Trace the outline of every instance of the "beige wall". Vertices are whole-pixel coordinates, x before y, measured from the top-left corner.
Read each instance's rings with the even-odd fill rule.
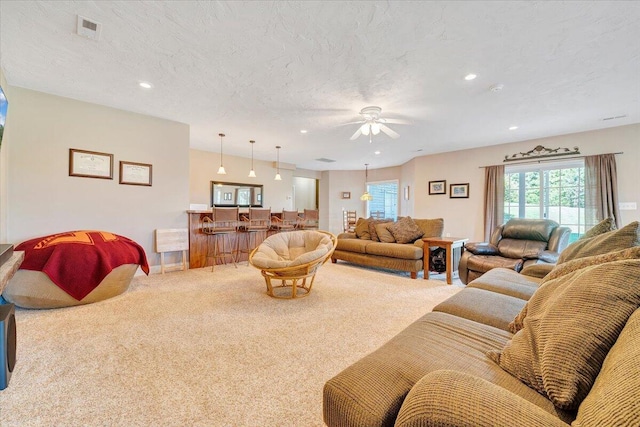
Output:
[[[220,153],[215,153],[191,149],[189,153],[190,158],[189,183],[189,203],[196,204],[206,204],[210,207],[210,181],[218,181],[244,183],[263,185],[263,207],[272,208],[272,212],[280,212],[284,209],[293,210],[293,171],[288,169],[280,169],[282,181],[274,181],[276,171],[272,162],[254,160],[254,167],[256,174],[256,178],[249,178],[248,174],[251,167],[250,158],[246,158],[223,155],[223,162],[227,175],[218,175],[217,171],[220,165]]]
[[[35,237],[58,232],[81,229],[106,230],[129,237],[144,247],[151,265],[159,264],[159,256],[153,252],[153,233],[156,228],[187,228],[187,211],[189,202],[189,125],[123,111],[15,87],[9,87],[10,113],[7,128],[6,154],[8,167],[7,196],[6,240],[16,243]],[[68,176],[69,147],[114,154],[114,180],[73,177]],[[119,184],[119,160],[153,164],[153,185],[149,187]]]
[[[519,152],[526,152],[538,145],[542,145],[550,148],[578,146],[582,154],[589,155],[617,152],[625,153],[616,157],[618,169],[619,195],[621,202],[640,202],[640,192],[637,188],[640,177],[640,124],[540,139],[420,157],[406,164],[403,168],[415,168],[413,216],[421,218],[445,217],[445,232],[453,236],[467,237],[477,241],[483,239],[483,198],[484,170],[481,166],[501,164],[504,156]],[[448,195],[428,195],[428,182],[432,180],[446,180],[448,185],[454,183],[470,183],[470,199],[450,199]],[[621,211],[623,225],[640,219],[640,210],[631,211]]]
[[[0,146],[0,243],[8,243],[7,235],[6,222],[7,214],[6,210],[7,202],[7,187],[6,183],[8,174],[7,169],[6,154],[6,135],[5,133],[2,146]],[[6,96],[8,89],[2,68],[0,65],[0,87],[2,87]],[[7,115],[11,114],[8,110]]]

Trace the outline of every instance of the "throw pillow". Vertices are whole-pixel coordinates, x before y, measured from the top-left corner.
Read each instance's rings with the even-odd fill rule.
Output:
[[[561,265],[556,266],[544,276],[541,286],[550,281],[564,275],[568,274],[586,267],[603,264],[615,261],[630,259],[640,259],[640,246],[635,247],[605,254],[581,258],[569,261]],[[514,334],[523,328],[523,322],[527,312],[527,305],[525,305],[522,310],[509,325],[509,330]],[[524,274],[526,268],[520,273]]]
[[[368,224],[368,220],[363,218],[358,218],[357,223],[356,221],[355,233],[358,238],[364,240],[371,240],[371,236],[370,236]]]
[[[420,228],[413,220],[411,217],[407,216],[396,222],[392,224],[389,228],[389,230],[395,239],[396,242],[401,243],[410,243],[423,236],[424,232]]]
[[[614,219],[610,217],[603,220],[585,232],[585,234],[579,239],[586,239],[594,237],[607,232],[613,231],[617,229],[616,224]]]
[[[393,225],[393,222],[386,223],[376,224],[375,228],[379,241],[385,243],[394,243],[395,239],[389,230],[389,226]]]
[[[376,225],[379,224],[391,222],[391,220],[387,219],[380,219],[378,220],[371,217],[368,220],[369,233],[371,237],[371,240],[376,241],[380,241],[377,234],[376,229]]]
[[[413,219],[414,221],[420,228],[424,233],[422,237],[442,237],[444,230],[444,222],[443,218],[437,218],[433,219]]]
[[[550,399],[556,407],[571,411],[576,410],[591,388],[606,356],[630,316],[640,306],[640,259],[632,259],[591,266],[573,272],[549,281],[539,288],[529,301],[523,329],[513,336],[501,352],[493,351],[488,353],[502,368]]]
[[[560,254],[557,264],[561,264],[570,260],[589,256],[598,255],[606,253],[629,248],[635,246],[640,246],[640,223],[637,220],[618,230],[608,232],[590,238],[578,240],[570,245]]]

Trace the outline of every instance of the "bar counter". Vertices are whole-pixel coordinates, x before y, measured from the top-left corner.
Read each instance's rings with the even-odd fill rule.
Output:
[[[207,259],[207,250],[208,244],[213,242],[214,236],[202,233],[202,226],[203,218],[207,216],[212,218],[212,210],[187,210],[189,221],[189,268],[200,268],[213,265],[213,258]],[[266,236],[264,232],[255,233],[257,241],[255,245],[259,245]],[[238,233],[230,233],[230,240],[232,245],[237,245]],[[248,260],[248,254],[243,253],[238,256],[237,262]],[[241,216],[248,216],[249,210],[245,209],[239,211],[239,222]],[[271,217],[281,217],[281,212],[272,212]],[[271,235],[275,231],[268,231],[266,235]],[[226,262],[230,262],[229,258]],[[218,263],[222,263],[221,259]],[[220,239],[223,237],[216,237]]]

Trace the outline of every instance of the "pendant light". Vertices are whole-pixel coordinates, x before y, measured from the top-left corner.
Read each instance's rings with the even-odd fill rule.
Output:
[[[277,152],[277,164],[276,162],[277,168],[277,172],[274,179],[277,181],[281,181],[282,180],[279,167],[280,166],[279,159],[279,151],[281,147],[282,146],[276,146]]]
[[[219,135],[221,140],[220,145],[220,166],[217,172],[217,174],[225,175],[226,173],[225,169],[223,165],[223,156],[222,145],[223,139],[225,136],[225,134],[221,133],[217,134]]]
[[[251,148],[251,169],[249,173],[248,177],[253,178],[257,177],[256,176],[254,168],[254,148],[255,140],[250,140]]]
[[[367,189],[368,173],[368,164],[365,164],[365,191],[363,195],[360,198],[361,201],[369,201],[373,200],[373,197],[369,194]]]

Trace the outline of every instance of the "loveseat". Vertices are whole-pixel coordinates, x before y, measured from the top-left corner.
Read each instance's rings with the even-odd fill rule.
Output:
[[[431,219],[413,219],[409,217],[402,217],[397,221],[381,219],[380,220],[359,218],[353,233],[339,233],[336,249],[331,258],[333,263],[342,260],[361,265],[391,269],[409,272],[414,280],[417,276],[417,272],[423,270],[423,237],[442,237],[444,226],[443,218]]]
[[[640,420],[640,271],[640,225],[637,221],[621,229],[582,239],[569,246],[545,278],[531,277],[506,268],[492,269],[409,326],[381,347],[328,380],[323,389],[323,416],[327,426],[394,426],[398,427],[443,426],[635,426]]]
[[[480,276],[493,268],[501,267],[512,269],[519,272],[524,268],[537,264],[554,264],[557,260],[560,252],[567,246],[571,230],[570,228],[560,226],[556,221],[545,219],[533,219],[513,218],[493,231],[489,242],[478,243],[474,242],[465,244],[465,250],[462,254],[458,268],[460,280],[465,284]]]

